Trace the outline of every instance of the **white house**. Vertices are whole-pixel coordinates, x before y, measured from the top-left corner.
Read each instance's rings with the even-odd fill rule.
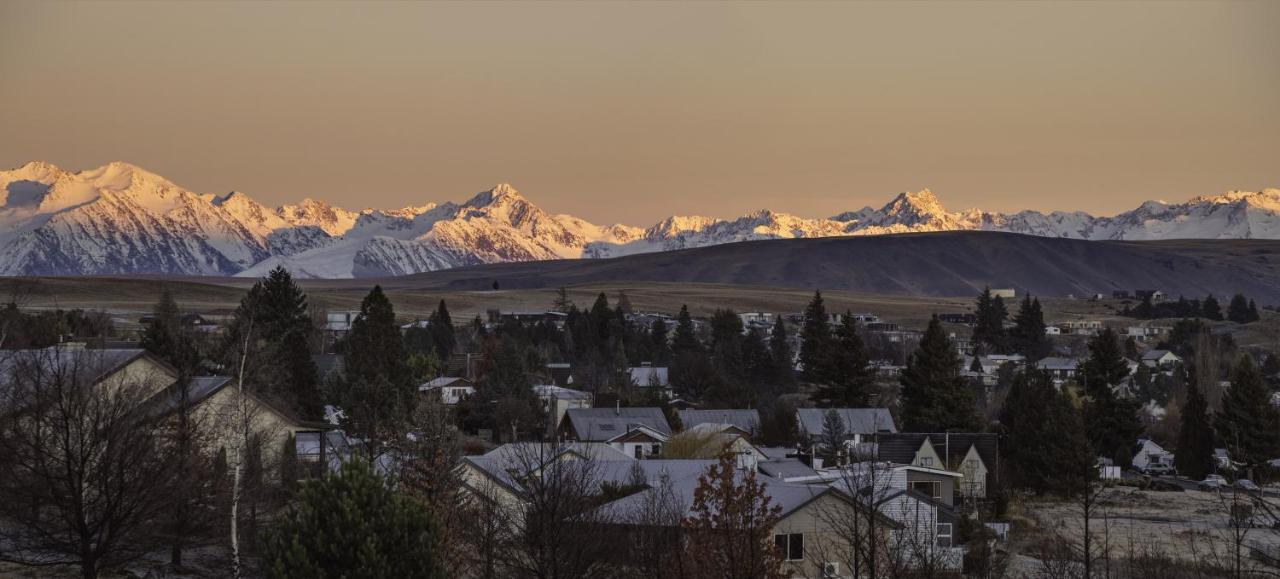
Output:
[[[419,391],[427,395],[436,397],[442,403],[449,406],[455,405],[475,393],[476,389],[473,382],[465,378],[457,377],[439,377],[419,385]]]
[[[1143,353],[1140,360],[1142,364],[1150,368],[1167,369],[1183,362],[1182,358],[1170,351],[1166,350],[1153,350]]]
[[[1140,471],[1146,471],[1150,469],[1165,471],[1172,471],[1174,467],[1174,454],[1166,450],[1150,439],[1138,439],[1138,451],[1135,452],[1132,461],[1132,467]]]
[[[539,398],[543,409],[548,415],[551,431],[561,422],[568,409],[587,408],[592,408],[592,397],[589,393],[553,385],[536,385],[532,387],[535,396]]]

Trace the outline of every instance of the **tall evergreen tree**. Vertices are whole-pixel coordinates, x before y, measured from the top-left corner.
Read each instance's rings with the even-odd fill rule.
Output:
[[[319,419],[323,412],[323,399],[320,392],[319,376],[311,355],[310,341],[313,330],[306,296],[283,267],[277,267],[250,289],[238,308],[223,344],[223,364],[233,368],[246,332],[250,332],[255,345],[252,350],[258,360],[246,366],[253,370],[246,380],[259,393],[299,412],[304,418]]]
[[[824,302],[820,291],[815,291],[814,296],[806,308],[801,333],[801,343],[800,360],[805,379],[815,383],[826,383],[830,378],[828,373],[829,365],[829,355],[832,338]]]
[[[1225,443],[1232,458],[1251,467],[1262,464],[1280,454],[1280,414],[1271,403],[1271,397],[1261,373],[1251,357],[1242,354],[1232,377],[1231,387],[1222,399],[1222,407],[1215,421],[1215,426],[1220,439]]]
[[[987,286],[978,297],[976,303],[976,324],[973,330],[972,337],[974,341],[984,345],[989,351],[1002,352],[1006,347],[1006,335],[1003,325],[1008,313],[1002,297],[993,295]]]
[[[1082,491],[1080,482],[1090,480],[1090,470],[1096,477],[1095,456],[1089,444],[1080,415],[1064,393],[1060,393],[1046,373],[1030,369],[1017,375],[1000,414],[1000,426],[1005,438],[1001,444],[1001,450],[1007,461],[1014,485],[1040,494],[1049,493],[1071,496]]]
[[[1232,298],[1229,304],[1227,314],[1227,319],[1233,322],[1240,323],[1247,323],[1252,321],[1250,313],[1249,301],[1243,294],[1235,294]]]
[[[1211,294],[1206,297],[1202,303],[1201,309],[1203,317],[1211,320],[1218,321],[1223,320],[1223,314],[1219,303],[1215,297]]]
[[[377,438],[404,425],[413,410],[417,392],[404,353],[400,334],[392,304],[378,285],[362,301],[360,313],[352,323],[345,342],[345,359],[344,380],[334,385],[331,397],[347,417],[344,426],[359,436],[369,438]]]
[[[1038,298],[1035,299],[1028,293],[1024,298],[1015,317],[1015,326],[1011,335],[1012,349],[1017,353],[1022,354],[1033,362],[1047,355],[1051,345],[1047,338],[1043,311]]]
[[[702,348],[696,334],[693,322],[688,310],[687,305],[682,305],[678,315],[672,346],[673,354],[681,354],[693,352],[700,352]]]
[[[182,324],[180,309],[168,287],[165,287],[158,302],[154,305],[151,323],[145,328],[139,346],[170,364],[189,377],[193,374],[200,360],[194,337]]]
[[[967,382],[960,374],[961,360],[953,344],[944,332],[940,322],[935,314],[930,321],[917,349],[909,358],[901,376],[901,413],[905,431],[914,432],[975,432],[979,427],[974,395]]]
[[[1200,480],[1214,471],[1214,430],[1212,425],[1207,402],[1199,387],[1193,381],[1187,385],[1187,397],[1181,409],[1181,421],[1175,457],[1175,465],[1179,473],[1195,480]]]
[[[874,374],[871,368],[867,350],[858,332],[857,325],[850,314],[846,313],[840,327],[837,331],[834,346],[828,357],[828,382],[820,386],[814,397],[817,406],[826,408],[841,407],[865,407],[869,401],[874,380]]]
[[[1136,400],[1118,395],[1117,390],[1130,375],[1128,364],[1123,355],[1118,337],[1112,329],[1106,328],[1089,342],[1090,357],[1081,365],[1081,373],[1086,399],[1084,407],[1084,421],[1089,433],[1091,446],[1101,455],[1110,458],[1123,467],[1127,467],[1126,458],[1131,459],[1132,449],[1143,429],[1138,413],[1139,408]]]
[[[650,343],[651,361],[656,365],[669,363],[671,355],[671,350],[668,341],[668,331],[667,324],[660,318],[654,320],[650,327],[649,334]]]
[[[774,369],[771,375],[776,384],[783,387],[790,386],[794,381],[794,360],[790,342],[785,324],[782,316],[778,316],[771,331],[769,338],[769,346],[771,362]]]
[[[1259,321],[1261,317],[1256,304],[1252,298],[1248,302],[1247,309],[1248,313],[1247,318],[1248,322],[1254,322]]]
[[[437,358],[446,363],[456,346],[456,334],[450,314],[443,298],[439,303],[437,308],[428,319],[428,329],[431,335],[434,350]]]

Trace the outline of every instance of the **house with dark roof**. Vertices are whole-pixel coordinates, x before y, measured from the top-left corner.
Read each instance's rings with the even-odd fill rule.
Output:
[[[887,433],[877,437],[876,452],[879,459],[888,462],[953,472],[963,475],[963,479],[957,483],[956,493],[962,498],[980,499],[989,497],[988,492],[998,488],[999,458],[998,435],[993,433]],[[948,505],[953,503],[948,496]]]
[[[758,411],[754,409],[720,409],[710,410],[686,409],[678,411],[677,415],[682,428],[689,429],[705,423],[722,424],[730,424],[740,429],[749,436],[754,436],[758,433],[760,426],[760,416]]]
[[[857,444],[870,440],[873,435],[898,432],[891,414],[886,408],[836,408],[832,409],[816,408],[803,408],[797,410],[797,420],[800,436],[811,441],[818,439],[823,434],[823,425],[828,412],[834,411],[842,420],[845,435],[848,441]]]
[[[670,426],[661,408],[651,407],[615,407],[613,408],[571,408],[566,411],[558,430],[563,439],[571,441],[594,442],[605,442],[627,433],[639,426],[644,426],[665,437],[670,437],[672,433]]]

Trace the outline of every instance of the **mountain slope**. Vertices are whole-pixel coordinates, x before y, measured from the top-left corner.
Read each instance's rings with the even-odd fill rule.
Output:
[[[1280,239],[1280,189],[1199,197],[1178,205],[1152,201],[1113,217],[1095,217],[1082,212],[989,213],[978,209],[949,212],[931,191],[903,193],[878,209],[868,207],[827,218],[807,218],[765,209],[730,221],[702,216],[673,216],[645,229],[625,225],[599,226],[573,216],[549,214],[503,183],[462,203],[426,204],[399,209],[350,211],[310,199],[276,208],[266,207],[239,191],[220,196],[192,192],[136,166],[118,162],[73,174],[47,163],[34,162],[0,174],[0,275],[53,275],[149,273],[259,276],[282,264],[300,277],[337,278],[401,275],[477,264],[586,257],[599,258],[686,249],[746,241],[969,230],[999,231],[1086,240],[1231,239]]]
[[[758,241],[597,260],[572,260],[484,265],[424,273],[383,281],[388,287],[463,290],[485,290],[495,281],[503,288],[547,288],[601,282],[672,282],[713,283],[841,290],[879,294],[929,296],[973,295],[985,286],[1014,288],[1046,296],[1109,294],[1112,290],[1159,289],[1173,296],[1202,297],[1211,293],[1222,297],[1243,291],[1263,304],[1280,304],[1280,240],[1089,241],[997,232],[963,231]]]

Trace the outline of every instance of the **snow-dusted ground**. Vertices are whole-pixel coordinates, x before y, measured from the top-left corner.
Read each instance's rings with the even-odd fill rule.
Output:
[[[136,166],[118,162],[74,174],[40,161],[0,173],[0,275],[166,273],[257,276],[280,264],[302,277],[340,278],[406,274],[472,264],[564,258],[601,258],[751,240],[961,230],[987,230],[1079,239],[1280,238],[1280,189],[1198,197],[1180,205],[1153,201],[1112,217],[1096,217],[1080,212],[989,213],[976,209],[950,213],[931,191],[901,194],[879,209],[868,207],[827,218],[808,218],[767,210],[728,220],[697,216],[672,216],[646,229],[625,225],[600,226],[573,216],[546,213],[505,183],[461,203],[430,203],[394,210],[345,210],[311,199],[272,209],[237,191],[225,195],[197,194]]]

